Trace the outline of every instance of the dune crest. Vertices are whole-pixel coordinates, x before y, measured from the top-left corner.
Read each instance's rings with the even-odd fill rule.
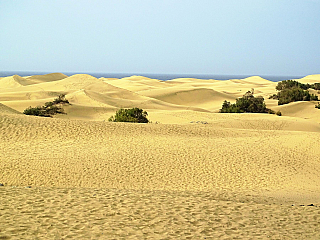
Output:
[[[1,79],[0,80],[0,89],[3,88],[15,88],[23,86],[28,85],[28,81],[27,81],[23,78],[18,75],[14,75],[9,77],[5,77]]]
[[[303,78],[297,80],[300,82],[305,84],[307,83],[311,84],[315,83],[319,83],[320,81],[320,74],[317,74],[313,75],[309,75]]]
[[[38,75],[28,76],[24,78],[26,79],[34,83],[34,84],[44,82],[48,82],[60,80],[68,77],[68,76],[62,73],[52,73],[43,75]]]

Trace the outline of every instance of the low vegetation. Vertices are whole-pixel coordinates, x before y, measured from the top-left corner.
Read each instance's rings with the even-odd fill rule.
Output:
[[[319,102],[316,106],[315,104],[315,108],[316,108],[320,109],[320,104]]]
[[[320,83],[308,84],[309,83],[305,84],[301,83],[295,80],[287,80],[279,82],[278,83],[276,87],[276,90],[280,91],[286,89],[296,88],[300,88],[306,90],[310,88],[312,89],[319,90],[320,90]]]
[[[312,94],[311,95],[307,89],[312,88],[316,90],[320,89],[320,83],[308,84],[304,84],[294,80],[286,80],[278,83],[275,90],[280,91],[276,94],[271,95],[268,99],[277,99],[278,101],[278,105],[281,105],[297,101],[317,101],[319,96]]]
[[[308,84],[304,84],[294,80],[283,80],[285,81],[278,82],[277,87],[276,85],[276,90],[281,91],[287,89],[298,88],[306,90],[310,88],[310,85]]]
[[[46,102],[44,106],[38,106],[33,108],[30,106],[29,108],[25,109],[23,113],[27,115],[31,115],[45,117],[52,117],[53,115],[60,114],[65,114],[64,110],[61,105],[66,104],[70,104],[68,100],[66,99],[64,94],[60,94],[53,102]]]
[[[222,107],[219,112],[222,113],[263,113],[276,114],[280,116],[281,116],[281,112],[274,113],[276,112],[272,110],[267,108],[266,109],[266,105],[262,96],[256,97],[255,98],[253,94],[254,92],[253,88],[251,91],[249,91],[241,98],[236,99],[236,103],[232,104],[229,102],[225,100],[223,103]]]
[[[312,88],[316,90],[320,90],[320,83],[315,83],[311,85],[311,89]]]
[[[124,122],[143,123],[148,123],[149,121],[147,118],[147,112],[139,108],[132,108],[130,109],[119,109],[113,117],[112,115],[109,119],[110,122]]]
[[[291,89],[285,89],[279,92],[278,95],[278,105],[281,105],[286,104],[291,102],[300,101],[317,101],[319,97],[313,94],[310,94],[308,90],[304,90],[300,88],[293,88]]]

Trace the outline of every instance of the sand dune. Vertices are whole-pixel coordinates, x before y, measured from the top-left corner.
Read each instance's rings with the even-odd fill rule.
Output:
[[[144,90],[164,87],[166,84],[165,82],[160,80],[147,78],[148,77],[138,76],[133,76],[120,79],[113,80],[101,78],[108,83],[109,83],[120,88],[126,89],[132,91],[139,91]]]
[[[185,106],[189,106],[198,107],[210,110],[221,107],[221,103],[225,100],[232,101],[237,97],[233,96],[235,95],[218,92],[214,90],[206,88],[199,87],[195,89],[189,88],[183,89],[185,88],[174,87],[170,87],[172,88],[159,89],[143,91],[140,91],[139,94],[157,99],[166,102],[179,105]]]
[[[85,239],[263,239],[319,239],[320,178],[319,173],[320,110],[314,108],[314,102],[297,102],[278,106],[275,100],[267,99],[267,106],[282,111],[283,116],[264,114],[222,114],[217,112],[224,100],[233,101],[253,87],[256,95],[268,96],[275,93],[275,83],[256,77],[225,81],[193,79],[175,79],[171,81],[162,81],[137,76],[121,79],[99,79],[83,74],[68,77],[57,74],[51,76],[22,78],[14,76],[0,79],[0,181],[4,186],[0,186],[0,239],[62,239],[66,238]],[[52,100],[62,92],[72,104],[64,107],[67,114],[48,118],[29,116],[20,113],[27,107],[40,105]],[[149,112],[150,124],[114,123],[106,121],[119,107],[140,107]],[[34,84],[21,84],[32,79]]]
[[[277,101],[268,99],[268,97],[276,92],[275,89],[276,83],[269,81],[257,76],[244,79],[235,79],[226,81],[193,79],[189,78],[183,79],[175,79],[168,81],[162,81],[139,76],[134,76],[121,79],[108,79],[104,78],[98,79],[89,75],[83,74],[79,74],[68,77],[62,74],[57,73],[40,76],[32,76],[25,79],[16,75],[14,76],[1,79],[0,90],[0,102],[19,111],[23,111],[26,107],[41,105],[62,93],[67,95],[73,105],[97,107],[105,107],[109,109],[118,108],[143,107],[150,111],[177,110],[181,110],[186,109],[205,112],[205,111],[218,112],[224,100],[234,102],[237,97],[241,97],[245,92],[253,88],[256,95],[261,95],[266,99],[267,107],[274,108],[281,111],[282,107],[277,107]],[[309,108],[303,111],[297,106],[297,110],[294,110],[296,105],[290,105],[290,111],[287,111],[287,106],[284,106],[284,114],[290,116],[314,119],[318,121],[316,109]],[[23,81],[33,80],[38,80],[38,83],[27,84]],[[306,76],[315,80],[318,75]],[[319,94],[315,90],[314,94]]]
[[[320,123],[320,116],[319,109],[315,108],[315,105],[319,102],[314,101],[308,102],[298,101],[300,102],[296,102],[287,104],[280,106],[275,107],[272,109],[279,110],[284,114],[284,115],[294,117],[298,117],[306,119],[311,119],[315,121],[316,123]]]
[[[315,83],[319,83],[320,81],[320,74],[315,74],[317,75],[309,75],[303,78],[299,79],[296,79],[302,83],[306,83],[304,84],[308,83],[310,84]]]
[[[5,105],[0,103],[0,114],[21,114],[20,112],[9,107]]]
[[[67,76],[61,73],[54,73],[50,74],[42,75],[37,75],[26,77],[22,77],[18,75],[11,76],[3,78],[0,79],[0,89],[7,88],[15,88],[28,85],[38,84],[38,83],[54,81],[60,80],[67,77]]]
[[[48,82],[60,80],[68,77],[67,75],[60,73],[49,73],[51,74],[39,75],[32,75],[34,76],[25,77],[27,80],[35,82],[35,83]]]
[[[5,77],[0,79],[0,88],[14,88],[26,85],[28,85],[28,81],[18,75],[13,75],[15,76]]]

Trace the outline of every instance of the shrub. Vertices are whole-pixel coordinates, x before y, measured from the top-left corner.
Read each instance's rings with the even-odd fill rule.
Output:
[[[278,116],[282,116],[282,113],[279,111],[277,111],[276,114]]]
[[[23,113],[27,115],[41,116],[44,117],[51,117],[56,114],[65,114],[64,109],[61,107],[56,105],[59,104],[66,104],[64,103],[70,104],[68,100],[66,99],[64,94],[62,94],[52,102],[46,102],[44,106],[38,106],[34,108],[33,108],[30,106],[29,108],[25,109]]]
[[[147,112],[142,110],[143,109],[136,108],[133,108],[129,109],[120,109],[116,112],[115,116],[111,116],[108,120],[112,122],[125,122],[144,123],[148,123],[149,121],[147,118]]]
[[[319,100],[317,95],[311,94],[310,97],[310,101],[318,101]]]
[[[317,104],[319,105],[315,105],[315,109],[316,108],[320,109],[320,103]]]
[[[315,83],[311,85],[311,89],[312,88],[316,90],[320,90],[320,83]]]
[[[221,108],[219,112],[222,113],[240,113],[245,112],[239,108],[236,104],[232,104],[229,102],[227,102],[226,100],[223,102],[222,109]]]
[[[296,88],[300,88],[306,90],[310,88],[317,90],[320,90],[320,83],[308,84],[304,84],[294,80],[286,80],[278,83],[276,87],[276,90],[280,91],[286,89]]]
[[[319,96],[312,94],[311,95],[307,89],[311,88],[316,89],[320,89],[320,83],[308,84],[304,84],[294,80],[284,80],[286,81],[282,81],[277,84],[276,89],[277,90],[279,91],[277,95],[273,95],[268,98],[271,99],[278,99],[278,105],[281,105],[296,101],[317,101]]]
[[[57,99],[56,97],[52,103],[55,104],[69,104],[69,101],[65,98],[65,94],[60,94]]]
[[[288,103],[296,101],[314,101],[318,100],[318,96],[309,93],[309,91],[298,88],[294,87],[296,88],[286,89],[281,90],[278,94],[278,96],[279,102],[278,100],[278,105],[282,105]]]
[[[271,110],[266,108],[266,106],[264,102],[264,98],[260,96],[258,97],[254,97],[252,93],[249,91],[241,98],[236,99],[236,103],[232,104],[229,102],[225,100],[222,105],[222,107],[219,112],[222,113],[242,113],[246,112],[255,113],[273,113],[275,112]]]
[[[40,106],[33,108],[30,106],[29,108],[25,109],[23,113],[27,115],[41,116],[44,117],[51,117],[51,115],[47,113],[46,112],[44,108]]]
[[[287,80],[279,82],[278,83],[276,87],[276,90],[280,91],[286,89],[296,88],[300,88],[306,90],[309,88],[310,88],[311,85],[307,84],[304,84],[294,80]]]

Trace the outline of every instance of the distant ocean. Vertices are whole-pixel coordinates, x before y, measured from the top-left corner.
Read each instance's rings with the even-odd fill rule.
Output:
[[[77,72],[63,72],[66,76],[71,76],[75,74],[88,74],[97,78],[103,77],[108,78],[120,78],[129,77],[135,75],[144,76],[150,78],[162,80],[169,80],[177,78],[187,78],[210,79],[221,80],[238,79],[242,79],[253,75],[226,75],[204,74],[159,74],[137,73],[93,73],[87,72],[89,73]],[[0,71],[0,77],[12,76],[16,74],[20,76],[42,75],[50,73],[52,72],[27,72],[19,71],[15,72],[11,71]],[[261,77],[268,80],[276,82],[285,80],[302,78],[306,76],[274,76],[258,75]]]

